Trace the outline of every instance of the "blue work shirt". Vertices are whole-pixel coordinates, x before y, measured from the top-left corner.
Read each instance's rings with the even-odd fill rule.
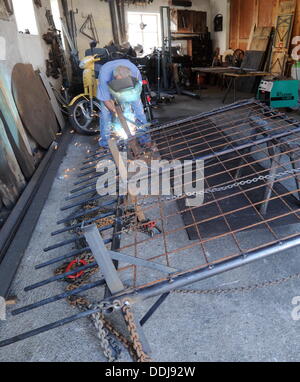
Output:
[[[142,82],[142,77],[139,70],[133,63],[126,59],[118,59],[120,60],[111,61],[103,65],[100,70],[99,77],[99,82],[97,94],[97,98],[101,101],[107,101],[112,100],[112,96],[109,90],[108,84],[114,79],[113,73],[117,67],[122,66],[128,67],[131,71],[132,77],[136,78]]]

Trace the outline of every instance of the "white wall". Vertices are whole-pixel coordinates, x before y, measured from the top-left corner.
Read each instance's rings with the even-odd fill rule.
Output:
[[[28,35],[19,33],[14,15],[10,17],[9,21],[0,20],[0,36],[5,38],[6,44],[6,60],[0,61],[0,65],[2,69],[2,73],[5,73],[7,77],[10,77],[13,67],[18,63],[31,63],[36,71],[38,69],[45,73],[46,70],[46,61],[49,57],[49,47],[42,38],[43,34],[47,32],[48,28],[48,23],[46,17],[45,18],[46,9],[50,9],[50,0],[42,0],[42,8],[37,8],[34,4],[34,8],[36,16],[39,35]],[[61,81],[50,78],[51,82],[58,87],[61,85]]]
[[[78,14],[75,15],[76,25],[77,23],[78,34],[77,41],[80,58],[83,58],[85,50],[89,48],[89,44],[91,40],[81,34],[79,30],[86,20],[88,15],[92,13],[95,23],[96,27],[99,37],[99,47],[103,47],[113,40],[111,21],[109,7],[108,3],[103,1],[97,0],[73,0],[72,2],[74,11],[78,10]],[[69,7],[71,6],[71,2],[69,0]]]
[[[211,25],[212,37],[214,49],[218,47],[220,48],[220,53],[223,54],[225,50],[227,50],[229,46],[229,33],[230,11],[230,0],[210,0],[211,14]],[[223,32],[214,32],[214,19],[217,14],[223,14]]]

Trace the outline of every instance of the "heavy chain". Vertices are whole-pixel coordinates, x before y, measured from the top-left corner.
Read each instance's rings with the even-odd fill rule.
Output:
[[[120,348],[110,335],[109,331],[105,326],[105,322],[104,315],[100,312],[99,312],[92,315],[92,319],[94,323],[94,325],[97,331],[97,335],[100,341],[100,344],[102,349],[105,356],[108,360],[110,362],[116,362],[121,352]],[[89,309],[95,308],[93,306],[89,306]]]
[[[138,335],[132,336],[132,328],[136,327],[134,323],[134,318],[132,314],[129,318],[128,328],[132,341],[130,341],[107,321],[103,313],[104,310],[114,309],[121,309],[121,304],[117,301],[110,305],[104,304],[96,305],[92,305],[86,297],[76,295],[67,297],[68,302],[72,307],[76,307],[82,311],[97,307],[101,310],[92,316],[92,319],[97,332],[101,347],[105,356],[109,362],[115,362],[121,353],[121,349],[111,335],[113,335],[128,351],[133,360],[136,360],[140,362],[145,362],[146,357],[142,351],[142,345],[139,341]],[[87,283],[85,280],[81,279],[67,286],[66,291],[72,291],[83,286]],[[138,348],[140,352],[136,352]]]
[[[225,186],[212,188],[201,191],[192,192],[174,196],[161,196],[159,201],[175,201],[181,199],[185,197],[200,196],[218,193],[218,192],[222,192],[234,189],[242,186],[249,185],[256,183],[260,181],[268,180],[269,181],[279,179],[288,175],[294,175],[300,172],[300,168],[291,170],[287,170],[273,175],[267,175],[263,176],[263,175],[244,181],[236,182]],[[137,206],[148,206],[153,204],[153,200],[149,201],[141,201],[137,203]],[[134,206],[128,206],[128,208],[134,208]]]
[[[172,294],[189,295],[220,295],[238,293],[248,292],[253,291],[259,289],[270,287],[277,286],[295,279],[300,279],[300,273],[295,273],[297,274],[292,275],[276,280],[271,281],[267,281],[260,283],[252,285],[233,288],[221,289],[194,290],[190,289],[181,289],[175,290],[171,292]]]
[[[127,323],[128,329],[130,333],[131,338],[133,342],[133,346],[136,353],[138,362],[150,362],[152,361],[150,357],[144,352],[143,347],[138,334],[137,327],[135,323],[134,316],[129,306],[125,304],[122,309],[126,323]]]

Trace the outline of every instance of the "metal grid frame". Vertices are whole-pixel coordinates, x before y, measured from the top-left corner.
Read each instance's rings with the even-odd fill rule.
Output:
[[[123,303],[134,304],[155,296],[162,296],[141,321],[144,324],[172,290],[188,285],[300,245],[300,232],[291,234],[278,231],[276,225],[289,224],[299,223],[300,163],[300,122],[289,118],[283,114],[269,108],[254,100],[247,100],[206,113],[151,129],[151,135],[160,153],[161,159],[194,160],[203,159],[206,163],[205,170],[209,172],[205,177],[205,200],[202,206],[182,208],[182,202],[186,201],[187,195],[168,200],[162,197],[139,198],[134,205],[125,200],[121,207],[116,200],[101,202],[102,198],[96,192],[96,185],[99,175],[96,171],[96,163],[103,158],[110,159],[111,155],[97,150],[89,155],[83,163],[76,187],[66,200],[74,200],[86,195],[90,197],[64,206],[62,212],[78,207],[83,208],[57,223],[64,224],[89,216],[84,225],[92,224],[110,216],[115,219],[115,223],[97,229],[104,237],[104,245],[111,245],[111,251],[118,251],[120,255],[111,258],[121,263],[118,270],[119,275],[130,270],[132,274],[132,283],[125,289],[112,295],[106,294],[105,303],[109,304],[117,300]],[[133,208],[142,210],[145,215],[151,216],[162,229],[162,233],[151,238],[147,238],[139,230],[142,224],[133,212],[134,224],[130,242],[121,240],[123,232],[122,227],[124,217],[119,211],[127,211]],[[100,308],[95,308],[5,341],[1,342],[0,346],[5,346],[98,312]],[[105,277],[73,291],[55,296],[17,310],[13,314],[19,314],[73,295],[106,285]],[[238,233],[259,228],[268,232],[266,240],[258,245],[245,248]],[[206,246],[211,242],[230,237],[236,249],[225,255],[220,254],[213,259]],[[189,251],[196,247],[198,251],[197,263],[183,270],[173,267],[171,258],[175,256],[186,259]],[[96,261],[88,265],[58,276],[53,277],[26,288],[27,292],[79,272],[99,266]],[[193,228],[194,241],[169,249],[169,236],[182,232],[186,233]],[[38,269],[90,252],[90,248],[85,246],[38,265]],[[250,208],[257,221],[242,227],[233,227],[235,223],[231,219],[232,215],[244,212]],[[203,224],[223,219],[225,231],[219,234],[203,233]],[[140,249],[159,240],[162,242],[161,249],[163,253],[142,257]],[[84,234],[75,234],[68,240],[57,243],[45,249],[46,252],[74,243],[79,239],[84,239]],[[138,283],[138,271],[140,266],[154,270],[154,278]],[[58,230],[51,235],[56,236],[63,232],[83,229],[82,224],[77,223]],[[183,223],[172,230],[168,229],[168,220],[179,216],[183,218]],[[212,208],[215,213],[205,219],[199,217],[203,208]],[[239,206],[232,202],[233,198],[242,198],[245,205]],[[168,205],[174,210],[174,202],[179,211],[165,212]],[[192,220],[188,225],[184,218],[187,213]],[[126,252],[135,253],[131,262]],[[274,209],[275,203],[280,203],[281,211]],[[253,193],[260,196],[258,200],[253,200]],[[158,279],[156,271],[165,274]],[[103,212],[103,208],[110,208],[110,211]],[[100,201],[99,205],[92,204]]]

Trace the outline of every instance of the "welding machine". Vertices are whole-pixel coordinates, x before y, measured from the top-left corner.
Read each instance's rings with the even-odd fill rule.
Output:
[[[299,80],[262,80],[259,86],[258,91],[257,99],[265,103],[269,106],[276,108],[293,108],[298,106],[298,102],[299,94],[298,95],[299,87]]]

